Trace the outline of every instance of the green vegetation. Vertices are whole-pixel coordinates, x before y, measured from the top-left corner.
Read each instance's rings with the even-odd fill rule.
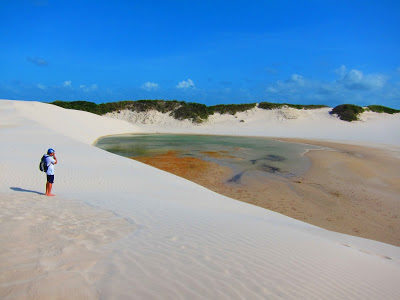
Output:
[[[330,111],[330,114],[337,114],[341,120],[348,121],[350,121],[349,122],[358,120],[358,117],[360,113],[364,112],[364,108],[361,107],[356,105],[348,104],[343,104],[337,106]]]
[[[98,111],[98,105],[92,102],[82,101],[64,102],[66,101],[53,101],[55,102],[50,103],[67,109],[71,109],[87,111],[93,113],[99,114]]]
[[[274,103],[266,102],[262,102],[257,106],[260,108],[269,110],[281,108],[284,106],[286,106],[297,109],[307,109],[305,110],[313,109],[317,109],[327,107],[326,105],[303,105],[284,103]]]
[[[176,110],[176,109],[185,104],[185,102],[181,101],[171,100],[173,101],[157,100],[139,100],[137,101],[129,101],[129,104],[125,104],[125,106],[123,102],[115,102],[118,103],[122,103],[122,109],[129,109],[133,111],[140,112],[145,112],[151,110],[156,110],[160,112],[165,113]],[[116,111],[110,105],[114,103],[106,103],[102,105],[107,106],[107,112]]]
[[[82,101],[74,101],[70,102],[58,101],[53,102],[52,104],[65,108],[70,109],[82,110],[101,115],[111,112],[120,111],[126,109],[138,112],[145,112],[151,110],[156,110],[163,113],[168,113],[176,119],[181,120],[188,119],[196,123],[200,123],[208,119],[208,116],[213,114],[216,112],[223,114],[229,113],[233,115],[239,112],[248,110],[255,107],[256,103],[246,104],[241,104],[217,105],[208,107],[203,104],[180,101],[172,100],[168,101],[164,100],[138,100],[136,101],[127,101],[113,102],[98,104],[92,102]]]
[[[223,105],[225,104],[216,105],[208,107],[210,114],[217,113],[224,114],[228,113],[234,116],[237,112],[241,112],[249,110],[255,107],[256,107],[256,103],[250,103],[248,104],[233,104]]]
[[[391,114],[400,113],[400,110],[395,109],[384,106],[378,105],[371,105],[367,106],[369,110],[374,112],[381,113],[386,113]]]
[[[236,115],[236,113],[246,111],[256,107],[257,103],[239,104],[223,104],[211,106],[207,106],[203,104],[173,100],[139,100],[135,101],[123,101],[98,104],[86,101],[74,101],[70,102],[60,101],[54,101],[52,104],[69,109],[82,110],[101,115],[111,112],[119,112],[126,109],[137,112],[144,112],[152,110],[156,110],[163,113],[168,113],[176,119],[181,120],[187,119],[196,123],[200,123],[208,119],[209,116],[215,113]],[[341,120],[350,121],[358,120],[358,115],[364,111],[362,107],[350,104],[343,104],[335,107],[330,113],[338,115]],[[301,105],[285,103],[280,103],[262,102],[258,104],[259,108],[268,110],[281,108],[285,106],[297,109],[315,109],[328,107],[324,105]],[[377,105],[369,105],[368,109],[375,112],[392,114],[400,112],[400,110],[393,109],[388,107]]]
[[[98,104],[92,102],[82,101],[71,101],[73,102],[57,101],[50,103],[64,108],[71,109],[82,110],[101,115],[110,112],[119,111],[124,109],[128,109],[133,111],[142,112],[150,110],[156,110],[165,113],[173,110],[181,106],[184,102],[175,101],[175,100],[170,101],[158,100],[139,100],[137,101],[125,101],[113,102]]]
[[[207,119],[209,115],[209,112],[206,105],[197,103],[187,103],[183,102],[185,103],[178,108],[170,113],[175,119],[182,120],[187,119],[191,120],[196,123],[200,123]]]

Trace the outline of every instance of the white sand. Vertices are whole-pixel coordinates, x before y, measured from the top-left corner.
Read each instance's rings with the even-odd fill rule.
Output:
[[[119,113],[107,113],[108,117],[124,120],[139,126],[142,131],[153,132],[164,132],[187,133],[241,135],[282,137],[289,137],[327,140],[366,144],[372,146],[379,144],[395,145],[400,146],[400,126],[400,114],[382,114],[371,112],[364,112],[361,116],[360,121],[354,122],[342,121],[334,115],[329,114],[330,108],[325,108],[313,110],[299,110],[292,108],[285,108],[273,110],[266,110],[257,108],[248,111],[238,113],[234,116],[229,114],[213,114],[205,124],[196,125],[187,120],[179,121],[166,114],[155,111],[140,113],[124,110]]]
[[[90,144],[98,137],[109,134],[150,131],[200,132],[323,138],[345,140],[356,134],[358,142],[381,143],[399,146],[399,116],[366,115],[370,120],[355,125],[336,120],[323,111],[313,114],[314,122],[309,121],[303,112],[294,120],[280,119],[255,111],[242,123],[236,122],[245,129],[232,128],[235,121],[226,116],[213,119],[200,130],[200,126],[164,127],[160,124],[140,125],[93,115],[85,112],[67,110],[43,103],[1,100],[0,108],[0,299],[60,299],[101,298],[112,299],[139,298],[154,299],[205,298],[209,299],[240,298],[253,299],[278,298],[301,299],[400,299],[400,249],[394,246],[328,231],[267,210],[219,195],[191,182],[143,164],[95,148]],[[36,193],[44,190],[45,177],[38,169],[40,155],[50,146],[55,147],[60,164],[56,166],[54,192],[58,195],[51,199]]]

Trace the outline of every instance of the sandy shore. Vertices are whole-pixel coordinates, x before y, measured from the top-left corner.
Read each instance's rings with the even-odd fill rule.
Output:
[[[358,236],[376,240],[400,246],[400,207],[399,203],[400,187],[400,162],[399,155],[400,151],[396,151],[355,145],[316,141],[293,139],[286,140],[328,147],[337,151],[312,150],[306,154],[311,160],[311,169],[298,181],[294,181],[292,185],[299,196],[309,199],[309,204],[315,213],[314,217],[304,221],[332,230]]]
[[[193,181],[223,195],[272,210],[302,221],[331,230],[375,240],[400,246],[400,207],[398,201],[400,193],[400,159],[391,152],[381,149],[337,143],[295,139],[280,139],[286,141],[320,146],[328,148],[327,150],[312,150],[305,154],[311,161],[311,168],[302,177],[288,178],[272,175],[256,179],[243,176],[240,184],[229,184],[228,180],[234,175],[229,168],[193,157],[180,157],[178,153],[173,151],[152,157],[136,157],[137,160]],[[206,152],[210,157],[221,157],[224,153],[214,152]]]
[[[0,298],[7,299],[267,299],[400,299],[400,248],[389,244],[326,230],[272,211],[226,197],[187,180],[136,161],[106,152],[91,145],[96,138],[105,135],[145,131],[127,122],[105,118],[87,113],[67,110],[38,102],[0,101],[0,270]],[[45,179],[38,169],[39,159],[49,144],[56,149],[58,160],[54,190],[57,196],[49,199],[42,195]],[[349,169],[353,172],[373,172],[381,162],[380,158],[367,169],[352,159]],[[377,180],[372,176],[368,185],[393,184],[388,173],[388,178]],[[343,160],[347,154],[339,152],[337,158]],[[374,201],[369,199],[372,217]]]

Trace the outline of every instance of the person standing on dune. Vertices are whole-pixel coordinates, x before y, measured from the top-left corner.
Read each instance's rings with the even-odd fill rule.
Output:
[[[46,188],[46,196],[56,196],[50,192],[52,191],[52,186],[54,182],[54,165],[57,164],[57,159],[55,155],[55,150],[51,148],[47,150],[47,156],[45,157],[46,161],[47,169],[46,173],[47,177]]]

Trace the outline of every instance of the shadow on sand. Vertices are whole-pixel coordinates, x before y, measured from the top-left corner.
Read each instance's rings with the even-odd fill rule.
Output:
[[[45,195],[45,193],[42,193],[37,191],[29,190],[17,187],[10,187],[11,190],[19,192],[27,192],[36,194],[41,195]]]

